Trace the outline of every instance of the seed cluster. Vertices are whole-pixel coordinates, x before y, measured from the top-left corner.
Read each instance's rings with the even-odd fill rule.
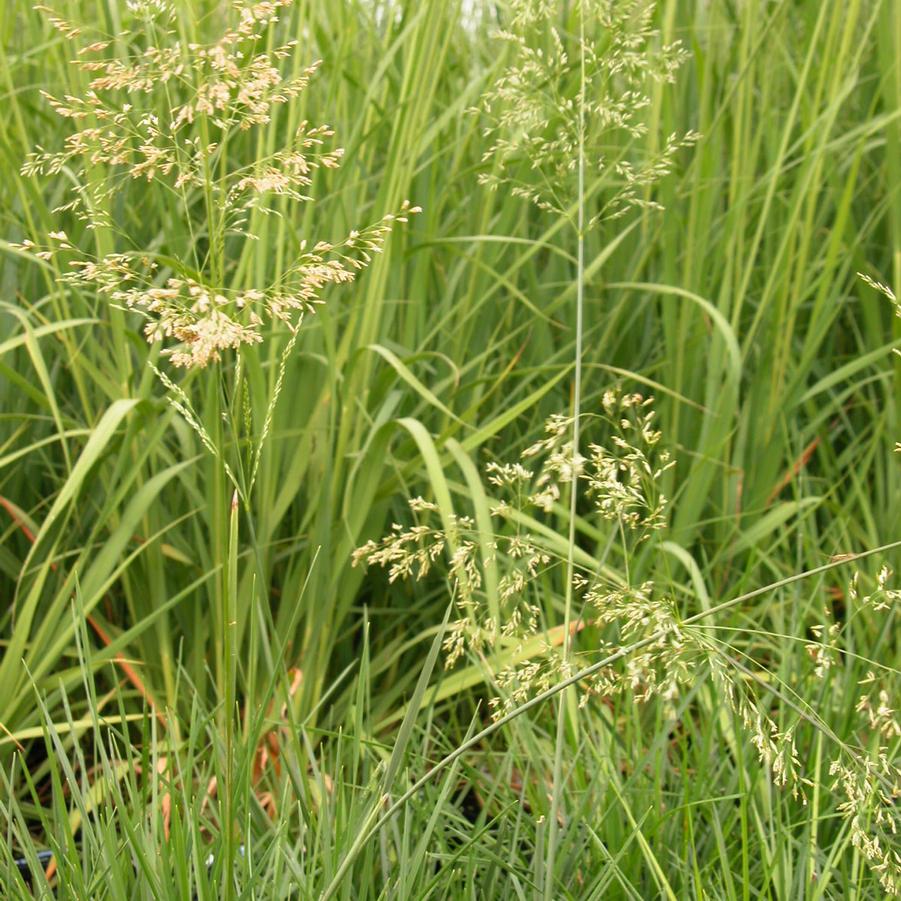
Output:
[[[247,146],[242,134],[265,124],[306,89],[321,63],[313,62],[286,78],[282,64],[300,53],[296,40],[263,51],[265,33],[294,0],[281,0],[233,5],[236,22],[209,45],[183,41],[166,27],[174,12],[167,1],[129,3],[127,10],[147,27],[129,43],[105,37],[82,46],[75,63],[90,79],[84,97],[44,95],[57,114],[77,125],[59,150],[36,149],[21,168],[25,175],[46,176],[72,169],[77,175],[73,198],[56,210],[74,214],[89,228],[116,232],[126,249],[95,256],[80,252],[64,232],[51,232],[43,246],[27,240],[16,246],[46,260],[61,257],[62,281],[144,315],[146,340],[171,342],[164,351],[175,367],[201,368],[221,359],[223,353],[262,342],[264,325],[279,321],[295,332],[304,315],[314,311],[328,286],[347,284],[381,252],[389,232],[420,209],[404,202],[399,210],[336,241],[302,241],[270,284],[251,288],[233,281],[230,260],[239,258],[256,238],[250,226],[252,214],[276,214],[273,200],[308,202],[316,170],[338,168],[344,151],[326,146],[334,134],[330,127],[303,122],[294,130],[288,145],[269,153],[256,153],[243,165],[228,149]],[[177,208],[183,233],[193,236],[189,247],[135,248],[136,238],[118,227],[111,212],[120,191],[132,180],[160,188],[166,204]],[[49,22],[68,39],[76,40],[83,31],[42,6]],[[140,34],[151,34],[156,40],[144,46]],[[95,57],[112,48],[117,50],[113,58]]]
[[[496,38],[509,45],[513,61],[484,95],[480,106],[472,111],[483,120],[483,134],[488,142],[482,161],[491,168],[479,175],[479,182],[493,190],[506,186],[512,195],[525,198],[543,210],[570,217],[579,195],[577,160],[581,146],[586,154],[590,193],[595,209],[585,224],[586,229],[624,215],[632,208],[662,208],[650,195],[651,188],[671,171],[679,150],[698,141],[697,133],[671,134],[657,150],[649,151],[639,146],[648,129],[643,114],[651,104],[650,87],[656,83],[671,83],[688,54],[679,42],[660,44],[658,31],[651,26],[655,4],[646,0],[595,0],[580,5],[581,33],[572,36],[552,24],[557,5],[546,0],[517,0],[510,29],[496,31]]]
[[[607,440],[590,443],[588,456],[573,456],[570,417],[555,415],[547,420],[544,437],[525,449],[515,463],[490,462],[485,469],[486,482],[497,490],[490,511],[494,528],[490,536],[482,536],[489,551],[486,559],[473,516],[449,514],[440,526],[433,521],[441,512],[436,504],[417,497],[408,502],[413,513],[425,521],[409,527],[395,522],[389,535],[378,541],[371,540],[355,551],[354,561],[387,568],[390,580],[425,578],[444,558],[460,617],[450,625],[445,644],[446,664],[451,667],[467,654],[478,659],[500,648],[517,657],[526,645],[541,640],[543,615],[538,601],[544,585],[565,571],[564,561],[540,534],[524,525],[546,519],[551,522],[562,512],[561,497],[578,471],[578,484],[596,517],[628,535],[636,547],[665,527],[666,498],[660,489],[661,477],[674,465],[668,452],[659,446],[661,434],[654,426],[653,398],[614,390],[605,392],[598,415],[588,418],[598,436],[605,432]],[[586,618],[597,624],[617,623],[628,639],[676,620],[669,600],[658,597],[652,582],[630,587],[611,583],[608,575],[578,570],[574,575],[574,589],[585,598]],[[566,669],[560,656],[539,647],[534,659],[504,668],[495,675],[500,691],[492,706],[500,713],[515,706],[525,697],[550,685]],[[629,682],[649,697],[659,685],[653,652],[634,663]],[[496,566],[499,572],[497,583],[497,615],[489,612],[492,606],[485,594],[485,566]]]

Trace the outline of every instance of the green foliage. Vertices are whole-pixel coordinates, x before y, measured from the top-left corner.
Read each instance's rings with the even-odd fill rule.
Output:
[[[353,0],[283,4],[253,48],[269,54],[297,39],[281,70],[288,78],[323,60],[308,86],[226,141],[212,176],[223,184],[252,161],[275,159],[306,122],[328,122],[344,152],[340,167],[311,169],[308,184],[245,207],[247,235],[230,235],[201,189],[180,200],[160,182],[124,178],[103,158],[34,177],[21,172],[30,152],[60,153],[68,132],[41,93],[84,100],[92,73],[71,62],[79,45],[23,0],[13,0],[2,20],[0,163],[0,757],[0,883],[4,897],[50,896],[37,851],[53,850],[57,898],[334,897],[884,898],[877,856],[897,849],[883,821],[884,764],[897,766],[898,600],[881,568],[898,563],[895,549],[851,565],[831,558],[892,543],[899,535],[898,406],[901,366],[891,354],[901,321],[856,271],[897,293],[901,278],[901,196],[898,192],[901,8],[891,0],[832,3],[657,0],[649,24],[661,49],[680,41],[687,55],[676,81],[644,84],[647,160],[667,151],[668,135],[702,134],[692,150],[672,149],[672,172],[649,193],[637,185],[630,228],[614,222],[584,234],[583,411],[600,410],[608,388],[656,395],[657,425],[676,465],[660,473],[670,530],[636,546],[565,503],[509,524],[534,536],[555,561],[567,558],[572,523],[574,564],[615,584],[654,582],[707,649],[673,695],[635,703],[642,686],[572,703],[561,747],[546,696],[521,713],[492,722],[488,702],[503,695],[503,674],[559,652],[566,604],[558,565],[529,584],[537,634],[466,650],[455,669],[444,670],[437,657],[450,623],[448,580],[440,562],[416,584],[351,565],[353,551],[408,517],[406,498],[422,496],[444,529],[464,516],[480,574],[479,605],[500,604],[506,570],[491,554],[498,487],[480,475],[540,440],[546,418],[571,406],[578,263],[564,218],[477,182],[502,175],[482,119],[467,112],[517,63],[517,47],[491,34],[535,26],[492,4]],[[279,284],[305,238],[338,247],[358,225],[400,208],[407,197],[423,209],[352,284],[330,288],[297,333],[278,317],[260,316],[259,336],[201,369],[175,370],[141,334],[147,319],[67,274],[71,252],[44,254],[56,232],[86,260],[138,252],[227,296]],[[126,66],[162,28],[182,47],[215,42],[229,27],[220,2],[134,4],[144,17],[136,27],[122,3],[57,3],[58,13],[113,37],[101,54]],[[772,780],[746,721],[765,714],[802,776],[806,805]],[[572,634],[574,668],[592,666],[616,633],[600,622]],[[562,47],[577,46],[575,4],[551,4]],[[509,156],[526,198],[546,190],[548,176]],[[580,84],[571,52],[554,88],[573,98]],[[589,165],[590,219],[610,186]],[[73,186],[97,201],[94,220],[67,205]],[[563,748],[560,792],[552,776],[555,749]]]

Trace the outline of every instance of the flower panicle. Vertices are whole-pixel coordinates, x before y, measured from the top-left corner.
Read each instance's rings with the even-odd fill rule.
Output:
[[[145,318],[144,334],[149,342],[166,341],[164,353],[175,368],[203,368],[242,347],[261,343],[266,326],[281,322],[293,333],[322,304],[327,288],[349,284],[382,253],[389,233],[421,210],[407,201],[375,223],[353,230],[338,241],[301,241],[271,284],[251,288],[229,284],[226,241],[257,239],[250,227],[255,215],[283,214],[286,201],[309,203],[316,171],[339,168],[344,150],[330,145],[335,133],[331,126],[303,121],[283,148],[255,156],[248,165],[232,164],[224,149],[241,131],[270,122],[274,107],[289,103],[306,89],[322,64],[318,60],[285,77],[282,62],[300,53],[296,39],[259,53],[265,29],[274,25],[293,0],[232,4],[234,22],[210,43],[183,43],[173,32],[155,27],[153,33],[173,40],[162,46],[141,46],[138,38],[116,42],[116,57],[102,57],[112,42],[96,39],[81,49],[74,63],[90,77],[89,89],[81,97],[43,95],[53,110],[76,127],[56,152],[37,147],[25,160],[21,171],[28,176],[55,175],[70,169],[76,173],[75,196],[56,211],[73,214],[89,228],[118,230],[111,213],[116,196],[129,181],[161,184],[168,205],[176,197],[185,234],[204,235],[219,262],[195,244],[189,248],[116,251],[97,256],[82,254],[64,232],[51,232],[44,242],[22,241],[16,248],[58,266],[62,283],[101,295],[117,306],[141,313]],[[125,10],[137,18],[167,23],[176,13],[169,0],[132,0]],[[40,7],[51,25],[74,42],[82,32],[45,7]],[[140,244],[139,237],[124,235],[130,248]]]
[[[695,144],[700,136],[692,130],[670,135],[658,149],[648,145],[645,111],[650,107],[652,85],[675,82],[676,73],[689,55],[680,42],[662,43],[657,29],[652,26],[654,4],[648,0],[600,0],[578,6],[582,22],[578,36],[564,37],[554,24],[560,6],[552,0],[515,0],[510,27],[495,31],[495,38],[509,47],[512,60],[472,111],[481,118],[487,145],[482,161],[491,168],[479,174],[478,181],[492,191],[507,186],[512,196],[523,198],[540,209],[566,218],[579,193],[578,158],[584,154],[588,167],[602,183],[597,209],[587,220],[585,230],[626,215],[632,209],[663,209],[651,195],[652,188],[672,171],[681,149]]]

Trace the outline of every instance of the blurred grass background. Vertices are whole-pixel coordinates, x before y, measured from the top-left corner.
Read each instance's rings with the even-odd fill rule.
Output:
[[[332,239],[410,198],[424,210],[352,288],[338,293],[306,324],[291,359],[249,516],[256,532],[237,550],[241,770],[234,797],[245,848],[234,862],[244,897],[318,897],[382,791],[400,790],[483,720],[486,671],[431,675],[438,697],[415,689],[448,603],[441,579],[411,588],[351,566],[350,551],[403,515],[404,497],[446,491],[462,511],[474,494],[473,464],[510,459],[539,434],[546,415],[568,409],[573,351],[573,261],[562,230],[520,200],[476,186],[485,146],[470,108],[503,64],[489,27],[503,12],[448,0],[299,2],[281,15],[280,34],[299,37],[297,64],[325,61],[309,90],[260,134],[270,148],[303,119],[329,122],[347,153],[341,169],[316,178],[316,203],[284,208],[257,229],[279,259],[297,234]],[[666,213],[644,217],[627,235],[604,229],[588,237],[585,410],[613,383],[656,394],[662,430],[679,463],[670,474],[672,552],[665,562],[685,613],[899,536],[898,403],[901,366],[890,354],[900,326],[886,301],[856,278],[856,270],[901,286],[901,6],[893,0],[658,0],[659,29],[692,51],[676,85],[658,90],[650,115],[654,140],[692,127],[704,135],[659,192]],[[27,891],[12,858],[28,854],[35,883],[43,881],[35,849],[57,850],[59,897],[215,897],[224,883],[208,781],[218,772],[216,572],[229,561],[227,509],[198,436],[166,405],[135,320],[93,296],[58,287],[53,267],[7,246],[65,226],[72,239],[102,249],[107,238],[54,215],[68,178],[24,179],[18,167],[34,145],[57,146],[65,133],[38,90],[79,95],[86,89],[69,47],[23,0],[12,0],[2,18],[0,157],[0,569],[0,758],[5,786],[0,879],[10,897]],[[883,898],[835,812],[824,742],[812,731],[799,739],[814,788],[806,808],[774,789],[703,678],[671,721],[662,704],[589,705],[567,750],[567,817],[555,873],[542,871],[552,714],[525,716],[434,782],[366,846],[339,890],[343,897],[525,897],[551,883],[555,897]],[[849,655],[825,687],[811,678],[802,643],[826,606],[842,615],[848,572],[840,570],[751,601],[715,624],[814,707],[840,738],[867,747],[854,709],[869,662]],[[179,234],[169,208],[135,183],[116,196],[111,213],[152,248]],[[896,614],[856,616],[850,634],[854,653],[882,663],[897,697]],[[266,408],[285,334],[250,352],[247,376],[255,408]],[[67,2],[58,11],[118,28],[116,2]],[[198,0],[183,17],[201,34],[219,13]],[[279,755],[258,763],[272,729],[281,729]],[[562,597],[543,598],[550,626],[562,620]],[[411,696],[424,712],[397,731]],[[233,278],[252,281],[251,261],[237,260]],[[149,776],[175,759],[180,778]],[[579,544],[596,553],[586,527]]]

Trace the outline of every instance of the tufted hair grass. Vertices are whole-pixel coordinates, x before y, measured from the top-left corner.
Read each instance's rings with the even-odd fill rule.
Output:
[[[473,108],[515,61],[514,48],[490,34],[516,26],[502,6],[429,0],[296,0],[258,43],[268,53],[297,40],[283,71],[296,76],[321,58],[316,75],[271,117],[231,139],[220,161],[228,169],[276,155],[305,122],[328,123],[345,155],[293,189],[317,197],[314,205],[285,193],[245,211],[254,238],[216,257],[236,291],[272,284],[306,235],[334,244],[410,199],[423,208],[352,285],[339,286],[295,334],[263,315],[262,341],[240,342],[240,393],[230,346],[204,368],[174,369],[142,335],[140,315],[84,286],[61,283],[67,257],[43,252],[51,233],[95,259],[119,252],[117,229],[154,254],[191,245],[187,219],[165,193],[136,178],[105,197],[94,229],[65,206],[71,185],[103,186],[107,164],[31,178],[20,166],[37,145],[55,153],[65,137],[41,93],[84,98],[91,73],[72,63],[74,42],[23,1],[0,19],[0,168],[0,589],[7,600],[0,611],[0,886],[7,897],[334,897],[884,898],[880,854],[895,850],[878,819],[886,765],[897,765],[898,646],[894,586],[882,567],[898,568],[898,474],[899,318],[857,272],[897,293],[901,279],[900,10],[891,0],[838,4],[656,1],[652,21],[663,43],[689,51],[675,84],[652,85],[643,114],[652,153],[672,134],[703,134],[623,227],[584,234],[582,410],[600,410],[609,386],[656,397],[657,423],[677,465],[660,473],[669,529],[635,546],[616,540],[583,508],[517,513],[513,526],[540,539],[541,552],[607,579],[659,585],[701,646],[678,692],[636,703],[643,685],[581,698],[556,678],[491,716],[490,702],[517,688],[506,676],[556,655],[571,637],[575,684],[590,684],[605,631],[595,622],[568,630],[560,567],[534,577],[535,630],[465,650],[452,670],[440,663],[453,612],[441,563],[417,583],[351,565],[353,551],[408,520],[406,497],[420,497],[442,528],[466,515],[487,607],[509,574],[488,554],[500,486],[480,476],[490,462],[496,479],[542,436],[546,419],[571,407],[578,261],[566,217],[538,205],[546,182],[520,165],[521,196],[478,188],[503,173]],[[103,53],[124,63],[147,34],[127,27],[123,3],[52,3],[62,19],[84,18],[114,39]],[[212,41],[227,28],[223,3],[176,4],[166,26],[184,46]],[[767,767],[748,720],[759,714],[778,746]],[[796,758],[806,805],[771,777]],[[235,509],[223,461],[254,484]],[[137,3],[151,33],[169,3]],[[191,401],[176,406],[150,363]],[[547,700],[566,698],[562,734]]]

